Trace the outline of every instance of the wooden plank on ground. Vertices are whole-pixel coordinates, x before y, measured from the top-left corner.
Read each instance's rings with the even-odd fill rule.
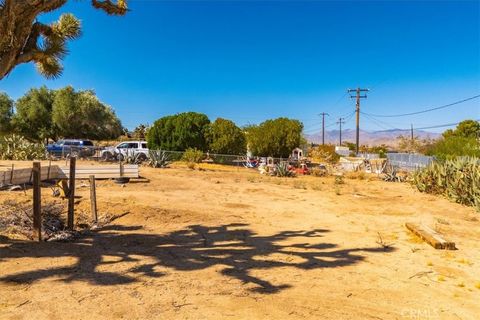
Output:
[[[95,179],[99,179],[118,178],[122,176],[130,178],[139,178],[139,170],[138,165],[124,165],[122,171],[119,165],[109,165],[107,166],[103,165],[101,166],[96,166],[80,167],[76,169],[76,179],[89,179],[90,175],[95,175]],[[67,178],[69,175],[69,169],[65,167],[60,166],[58,178]]]
[[[441,249],[456,250],[455,243],[450,241],[445,240],[442,236],[432,229],[426,226],[412,223],[405,223],[406,228],[426,242],[436,249]]]

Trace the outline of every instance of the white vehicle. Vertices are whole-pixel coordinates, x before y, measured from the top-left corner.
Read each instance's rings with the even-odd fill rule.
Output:
[[[146,141],[126,141],[120,143],[114,147],[109,147],[101,151],[101,158],[104,160],[117,160],[122,161],[128,157],[132,157],[140,162],[145,160],[148,158],[149,152]]]

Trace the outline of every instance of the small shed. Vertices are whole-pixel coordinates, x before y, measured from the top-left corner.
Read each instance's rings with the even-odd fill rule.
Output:
[[[297,160],[297,161],[302,159],[303,157],[303,151],[302,149],[297,147],[298,148],[293,149],[292,154],[291,156],[292,160]]]

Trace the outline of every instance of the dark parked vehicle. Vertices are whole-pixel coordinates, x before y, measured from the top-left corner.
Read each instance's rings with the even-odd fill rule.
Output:
[[[95,153],[95,149],[93,144],[90,140],[72,139],[63,139],[51,144],[47,144],[47,152],[51,155],[57,157],[68,157],[72,156],[81,157],[92,157]]]

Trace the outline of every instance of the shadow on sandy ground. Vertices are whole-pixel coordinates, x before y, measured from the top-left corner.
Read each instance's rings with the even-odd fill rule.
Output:
[[[2,282],[28,283],[51,277],[58,277],[63,281],[86,281],[94,285],[112,285],[129,283],[137,281],[135,273],[150,277],[163,277],[163,273],[154,270],[160,266],[182,271],[192,271],[204,269],[216,265],[223,266],[222,275],[238,279],[245,283],[255,283],[254,291],[262,293],[274,293],[291,286],[287,284],[276,286],[267,281],[251,275],[252,269],[273,269],[279,267],[289,267],[302,269],[335,268],[356,264],[364,260],[362,253],[384,253],[395,249],[377,247],[365,248],[335,249],[338,245],[330,243],[321,243],[311,244],[313,238],[320,238],[330,230],[318,229],[307,231],[285,231],[269,236],[257,235],[244,224],[229,224],[217,226],[192,225],[180,230],[163,235],[140,233],[141,227],[116,225],[107,226],[71,243],[54,243],[50,242],[40,243],[23,242],[0,238],[0,261],[0,265],[7,260],[26,257],[44,258],[55,257],[75,257],[79,260],[70,267],[55,267],[12,274],[2,274],[0,278]],[[116,264],[123,262],[135,262],[140,265],[130,269],[128,273],[104,272],[95,269],[100,266]],[[293,259],[278,259],[278,257],[263,259],[272,254],[287,254]],[[144,256],[156,262],[142,264],[138,256]],[[103,256],[117,257],[116,261],[104,261]],[[299,243],[291,244],[298,237]]]

